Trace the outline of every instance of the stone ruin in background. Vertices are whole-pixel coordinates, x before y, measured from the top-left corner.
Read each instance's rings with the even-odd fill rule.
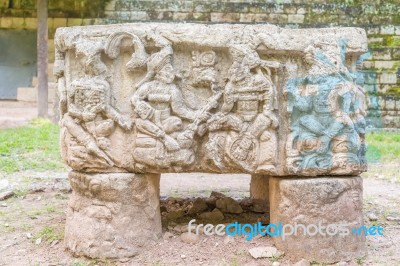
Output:
[[[69,176],[73,192],[68,208],[65,235],[66,247],[76,255],[117,258],[137,255],[148,243],[161,237],[161,222],[159,200],[159,182],[161,173],[205,172],[210,173],[251,173],[251,198],[269,200],[271,223],[295,224],[346,224],[352,227],[362,226],[362,179],[357,175],[366,170],[365,150],[365,95],[357,69],[358,58],[368,50],[365,31],[359,28],[285,29],[270,25],[219,24],[215,25],[143,23],[117,25],[62,28],[57,30],[55,41],[56,51],[55,74],[58,80],[62,157],[71,169]],[[365,236],[350,235],[346,236],[291,236],[283,240],[274,236],[275,245],[292,257],[331,262],[365,256]]]

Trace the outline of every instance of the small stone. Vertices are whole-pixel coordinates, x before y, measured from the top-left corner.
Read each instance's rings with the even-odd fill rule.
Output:
[[[14,192],[12,191],[7,191],[0,193],[0,201],[5,200],[13,196],[14,196]]]
[[[228,213],[239,214],[243,212],[243,210],[239,203],[233,199],[229,197],[225,197],[225,198],[218,199],[216,202],[216,207],[222,211],[224,213]]]
[[[301,259],[301,260],[295,263],[294,266],[309,266],[311,265],[309,261],[304,259]]]
[[[212,222],[216,222],[220,221],[224,219],[224,215],[223,214],[219,209],[215,208],[212,212],[205,212],[199,215],[199,217],[200,219]]]
[[[207,210],[208,206],[205,200],[201,198],[196,198],[192,205],[189,209],[187,213],[190,215],[196,214],[204,211]]]
[[[4,224],[5,227],[9,227],[9,224],[7,223]]]
[[[274,247],[257,247],[249,249],[249,252],[253,258],[257,259],[260,258],[266,258],[279,257],[283,254]]]
[[[173,237],[175,235],[171,234],[173,233],[168,232],[164,233],[163,238],[164,239],[169,239]]]
[[[0,179],[0,191],[3,190],[7,189],[7,188],[9,185],[9,181],[5,179]]]
[[[167,213],[166,217],[169,221],[170,220],[174,221],[184,216],[185,214],[183,210],[175,210],[173,211],[172,211],[168,213]]]
[[[226,245],[230,243],[234,243],[235,242],[234,237],[230,236],[229,237],[228,235],[224,237],[224,244]]]
[[[281,264],[282,263],[276,261],[272,263],[272,266],[280,266]]]
[[[40,245],[42,241],[42,238],[39,238],[35,241],[35,245]]]
[[[386,219],[389,221],[400,221],[400,217],[396,217],[388,216]]]
[[[180,229],[182,233],[187,232],[188,232],[188,225],[182,225]],[[196,224],[191,224],[194,226],[196,226]]]
[[[216,191],[212,191],[210,195],[211,198],[217,198],[217,199],[226,197],[223,193],[217,192]]]
[[[174,226],[172,230],[178,233],[181,233],[181,226],[180,225],[176,225],[175,228]]]
[[[53,240],[50,245],[50,247],[52,247],[56,245],[57,243],[58,245],[59,240]]]
[[[31,233],[27,233],[26,236],[29,240],[30,239],[32,238],[32,234]]]
[[[373,213],[369,213],[368,215],[368,219],[371,221],[377,221],[378,219],[378,217]]]
[[[340,262],[336,265],[339,266],[348,266],[348,263],[346,262]]]
[[[200,238],[199,237],[199,236],[193,233],[188,233],[188,232],[186,233],[182,233],[180,237],[181,241],[185,243],[188,243],[189,244],[198,242]]]
[[[2,203],[1,206],[2,207],[7,207],[7,204],[6,203]]]
[[[183,259],[187,258],[186,257],[183,253],[180,257]]]

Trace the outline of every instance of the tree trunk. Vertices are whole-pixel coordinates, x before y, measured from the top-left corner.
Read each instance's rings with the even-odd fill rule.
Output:
[[[47,0],[37,0],[37,18],[38,22],[37,37],[37,56],[38,78],[38,117],[48,117],[48,75],[47,71],[48,65],[48,50],[47,41],[48,37],[47,12]]]

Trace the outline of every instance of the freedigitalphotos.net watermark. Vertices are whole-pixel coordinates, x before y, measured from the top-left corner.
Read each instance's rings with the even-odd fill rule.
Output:
[[[307,225],[295,223],[294,225],[290,224],[284,224],[281,222],[274,224],[263,225],[259,222],[255,224],[239,224],[237,221],[228,225],[222,224],[215,225],[211,224],[194,224],[196,220],[192,219],[188,224],[188,232],[199,235],[202,230],[204,235],[209,236],[215,235],[222,236],[226,235],[233,236],[245,236],[246,240],[250,241],[254,237],[258,235],[264,236],[281,237],[283,241],[288,236],[297,235],[314,236],[318,235],[323,236],[333,236],[337,235],[342,236],[347,236],[351,234],[356,235],[373,235],[371,236],[379,235],[383,235],[383,229],[380,225],[367,227],[367,226],[352,227],[347,224],[333,224],[323,225],[321,222],[317,224],[309,224]]]

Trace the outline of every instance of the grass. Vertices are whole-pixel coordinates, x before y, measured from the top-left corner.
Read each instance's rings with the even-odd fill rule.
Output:
[[[369,163],[374,163],[378,162],[382,163],[393,162],[400,162],[400,132],[394,132],[381,131],[377,132],[369,133],[366,136],[366,140],[368,147],[366,156]]]
[[[11,173],[26,170],[44,171],[48,170],[63,169],[63,166],[59,150],[59,142],[58,140],[59,130],[58,126],[45,119],[33,119],[28,126],[10,129],[0,129],[0,172]]]
[[[63,239],[63,232],[60,232],[58,231],[54,228],[50,226],[45,226],[34,238],[33,240],[35,241],[39,238],[43,239],[41,240],[43,241],[47,241],[45,242],[50,243],[55,240],[59,240]]]

